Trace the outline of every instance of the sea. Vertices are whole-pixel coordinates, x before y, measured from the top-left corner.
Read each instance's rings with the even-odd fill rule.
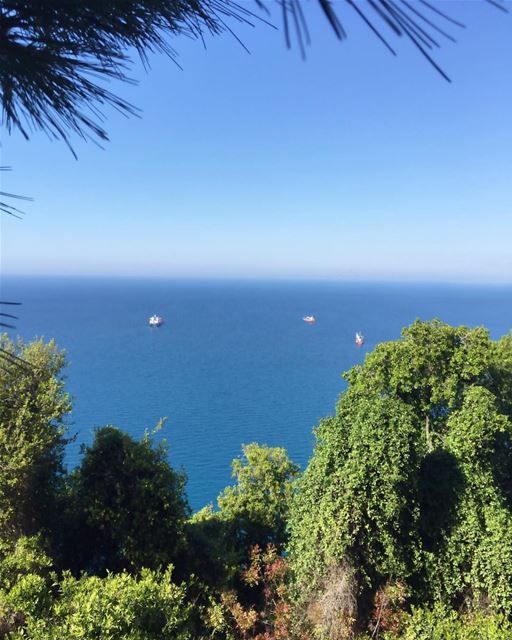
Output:
[[[321,418],[334,413],[336,400],[346,387],[341,374],[360,362],[379,342],[398,339],[402,328],[418,318],[426,320],[437,318],[454,325],[485,326],[495,340],[512,329],[512,286],[334,282],[330,281],[298,281],[214,280],[3,276],[0,299],[21,301],[15,330],[8,331],[12,336],[53,338],[67,354],[66,387],[73,399],[73,412],[67,417],[68,435],[76,437],[67,447],[66,462],[69,469],[80,463],[81,445],[91,443],[95,429],[111,423],[138,438],[165,418],[164,427],[154,436],[168,441],[170,464],[187,473],[187,496],[194,511],[213,501],[226,485],[231,484],[231,460],[241,455],[241,445],[254,442],[286,448],[290,457],[304,469],[314,449],[314,429]],[[163,316],[166,322],[159,328],[150,328],[147,320],[153,313]],[[359,349],[354,343],[356,330],[365,334],[365,345]],[[301,319],[306,315],[314,315],[317,323],[310,325]]]

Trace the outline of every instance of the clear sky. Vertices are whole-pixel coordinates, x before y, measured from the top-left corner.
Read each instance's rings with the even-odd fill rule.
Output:
[[[408,43],[396,41],[399,57],[393,58],[344,3],[336,3],[346,19],[349,40],[339,44],[313,2],[305,3],[313,40],[305,63],[297,50],[287,51],[282,32],[263,26],[234,28],[251,52],[249,56],[229,34],[207,40],[206,51],[200,43],[183,38],[174,41],[183,71],[163,56],[152,57],[148,74],[138,64],[132,72],[139,85],[111,87],[143,110],[141,119],[127,119],[111,110],[106,124],[111,140],[104,149],[76,140],[77,162],[65,146],[38,133],[27,143],[18,135],[2,135],[2,162],[14,170],[2,176],[2,189],[35,197],[22,222],[2,216],[2,272],[14,274],[100,274],[217,277],[275,277],[512,282],[512,14],[508,16],[479,0],[463,2],[445,1],[442,8],[467,24],[466,30],[450,28],[458,43],[444,42],[436,58],[454,81],[448,85]],[[273,22],[281,27],[279,13],[274,9]]]

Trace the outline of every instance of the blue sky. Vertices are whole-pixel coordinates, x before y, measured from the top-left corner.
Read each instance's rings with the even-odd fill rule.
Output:
[[[445,42],[436,58],[454,81],[448,85],[407,42],[395,42],[399,55],[393,58],[342,2],[338,3],[350,38],[339,44],[313,3],[305,3],[313,39],[306,62],[285,47],[282,33],[260,24],[257,28],[234,27],[251,52],[249,56],[229,34],[207,40],[207,47],[184,38],[174,40],[183,71],[163,56],[153,56],[148,74],[137,64],[132,73],[139,85],[111,87],[142,109],[142,117],[127,119],[111,110],[106,124],[111,140],[104,149],[76,140],[77,162],[64,145],[36,132],[28,143],[19,136],[2,134],[2,164],[13,166],[13,172],[2,176],[3,189],[34,196],[23,221],[2,218],[2,272],[6,274],[82,274],[239,277],[268,277],[512,282],[512,18],[478,0],[443,3],[443,8],[466,23],[467,29],[450,28],[458,43]],[[281,26],[277,10],[272,19]]]

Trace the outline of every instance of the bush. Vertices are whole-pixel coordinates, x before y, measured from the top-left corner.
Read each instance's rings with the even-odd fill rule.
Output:
[[[48,604],[50,594],[48,585],[44,586],[38,576],[25,576],[9,594],[8,601],[23,619],[23,625],[8,636],[12,640],[26,638],[33,640],[160,640],[188,640],[193,637],[189,627],[192,605],[185,602],[186,588],[173,583],[171,579],[172,567],[164,572],[142,571],[138,578],[125,573],[108,576],[104,578],[83,576],[78,579],[66,573],[59,584],[55,585],[56,595]],[[43,611],[35,605],[44,597],[47,602]]]
[[[399,635],[399,640],[510,640],[512,636],[512,624],[503,615],[487,615],[483,613],[462,616],[453,610],[448,610],[442,607],[437,607],[432,610],[426,609],[414,609],[410,615],[405,617],[403,634]],[[397,635],[385,634],[385,640],[397,640]]]

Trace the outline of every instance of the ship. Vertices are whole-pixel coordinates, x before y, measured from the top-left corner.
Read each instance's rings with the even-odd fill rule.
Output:
[[[159,327],[163,324],[164,320],[163,317],[156,315],[152,315],[149,319],[149,325],[152,327]]]
[[[307,315],[302,318],[304,322],[308,323],[309,324],[314,324],[316,321],[315,317],[312,315]]]
[[[355,342],[356,346],[361,347],[364,343],[364,337],[362,333],[360,332],[356,332],[355,337]]]

